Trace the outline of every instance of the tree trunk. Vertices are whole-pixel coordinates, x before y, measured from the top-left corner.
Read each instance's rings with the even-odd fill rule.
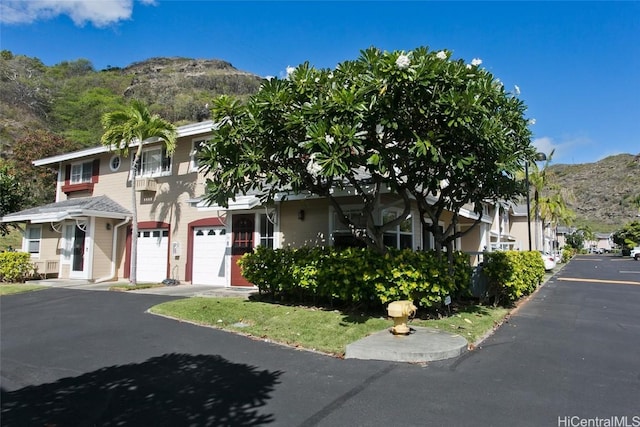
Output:
[[[138,161],[140,156],[139,149],[136,153],[132,167],[131,178],[131,198],[132,204],[131,208],[132,216],[132,228],[131,249],[130,272],[130,285],[137,286],[137,251],[138,231],[137,210],[137,206],[135,182],[137,173]]]

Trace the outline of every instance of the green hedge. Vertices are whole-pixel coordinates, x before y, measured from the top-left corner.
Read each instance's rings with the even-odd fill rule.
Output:
[[[270,294],[275,298],[299,301],[330,302],[348,305],[378,306],[395,300],[408,299],[422,307],[440,306],[447,295],[454,297],[468,292],[471,274],[467,256],[461,253],[455,253],[453,266],[449,265],[445,256],[439,258],[435,252],[416,252],[408,250],[392,250],[383,255],[367,249],[353,248],[339,250],[332,248],[269,249],[259,246],[254,252],[244,255],[240,262],[244,277],[259,288],[261,292]]]
[[[574,255],[575,257],[576,251],[574,248],[568,246],[565,246],[562,251],[562,262],[565,263],[569,262]]]
[[[545,272],[544,263],[538,251],[498,251],[484,254],[484,263],[483,272],[487,276],[489,296],[494,299],[494,304],[508,304],[520,298],[533,292],[543,280]]]
[[[29,253],[23,252],[2,252],[0,255],[0,282],[17,282],[21,283],[24,282],[34,274],[34,265],[31,261]]]

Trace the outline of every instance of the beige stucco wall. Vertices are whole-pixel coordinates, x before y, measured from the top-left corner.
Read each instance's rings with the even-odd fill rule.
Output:
[[[281,246],[285,247],[289,246],[293,247],[312,246],[329,246],[329,204],[327,200],[313,199],[314,200],[294,201],[286,202],[282,203],[280,213],[282,227],[281,228]],[[300,220],[298,217],[301,210],[304,211],[304,219]]]
[[[110,274],[111,261],[110,263],[113,241],[113,219],[96,218],[95,223],[95,227],[93,235],[93,251],[92,255],[93,263],[92,278],[102,278]],[[107,224],[111,225],[109,231],[107,228]]]
[[[509,234],[515,238],[514,249],[521,250],[529,250],[528,235],[528,224],[526,216],[510,216],[510,227]],[[532,223],[532,247],[535,251],[535,241],[534,228]]]
[[[53,230],[49,224],[37,224],[30,227],[41,227],[40,254],[32,254],[31,260],[37,267],[39,275],[47,273],[53,274],[57,274],[60,266],[59,262],[60,256],[60,244],[61,234],[60,234]],[[23,246],[22,250],[27,251],[26,243],[23,239]],[[47,271],[47,262],[54,262],[55,264],[49,264],[49,270]],[[50,269],[55,266],[56,272]]]

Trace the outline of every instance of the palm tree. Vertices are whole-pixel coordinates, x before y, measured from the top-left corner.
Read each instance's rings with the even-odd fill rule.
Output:
[[[177,135],[176,127],[156,114],[151,114],[147,106],[139,100],[132,100],[129,105],[119,110],[103,114],[101,121],[105,132],[101,139],[102,144],[113,149],[124,157],[128,157],[131,144],[137,143],[137,147],[132,164],[131,178],[132,182],[131,188],[132,212],[132,240],[130,272],[130,283],[135,286],[137,282],[137,247],[138,229],[135,181],[139,161],[141,156],[143,143],[151,138],[158,139],[164,144],[169,155],[175,150]]]
[[[567,225],[571,224],[575,218],[575,214],[567,205],[566,201],[573,196],[568,193],[554,181],[554,177],[552,172],[548,170],[554,151],[548,155],[544,166],[540,169],[535,162],[532,165],[532,169],[529,173],[529,181],[534,193],[532,210],[536,223],[536,248],[538,248],[538,220],[542,220],[542,224],[549,223],[553,226],[561,222]],[[540,232],[545,227],[540,227]]]

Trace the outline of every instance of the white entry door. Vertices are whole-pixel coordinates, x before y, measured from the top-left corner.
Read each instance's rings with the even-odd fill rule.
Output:
[[[137,282],[147,282],[158,283],[167,278],[168,246],[169,237],[167,229],[147,229],[139,231],[137,247]]]
[[[70,264],[69,278],[74,279],[85,279],[89,278],[89,267],[90,257],[86,257],[90,250],[90,244],[88,232],[88,222],[76,222],[65,225],[64,230],[65,249],[64,251],[63,262]]]
[[[224,286],[227,284],[226,276],[225,259],[227,240],[226,231],[224,227],[217,226],[201,227],[194,228],[193,251],[193,259],[192,284],[206,284]]]

